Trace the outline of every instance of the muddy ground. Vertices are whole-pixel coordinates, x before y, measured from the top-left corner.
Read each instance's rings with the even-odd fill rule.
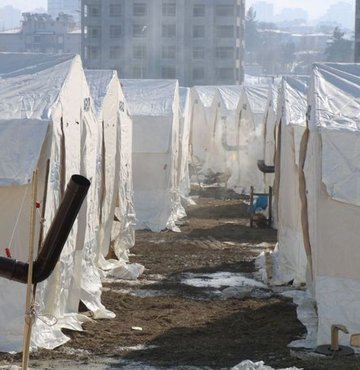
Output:
[[[203,369],[229,369],[244,360],[261,361],[276,368],[295,366],[306,369],[360,369],[360,358],[334,360],[313,358],[304,352],[295,355],[287,346],[291,341],[304,337],[305,329],[296,317],[296,307],[291,301],[263,287],[255,287],[235,298],[225,296],[224,286],[200,286],[186,284],[185,279],[203,276],[199,281],[203,283],[213,274],[221,272],[230,278],[240,275],[252,279],[255,271],[254,259],[264,249],[273,248],[276,241],[276,232],[270,229],[252,228],[248,226],[247,204],[237,196],[219,189],[208,189],[198,193],[197,205],[187,208],[188,218],[181,227],[182,233],[166,232],[155,234],[144,230],[137,233],[131,261],[143,264],[147,268],[138,282],[131,282],[106,280],[104,284],[103,299],[105,306],[116,314],[116,319],[93,321],[85,324],[83,332],[66,332],[72,339],[67,344],[53,351],[39,351],[31,355],[33,368],[92,369],[94,364],[100,364],[98,368],[119,368],[146,369],[145,365],[157,369],[167,369],[175,367],[186,369],[197,367]],[[1,354],[0,365],[8,363],[18,363],[20,355]]]

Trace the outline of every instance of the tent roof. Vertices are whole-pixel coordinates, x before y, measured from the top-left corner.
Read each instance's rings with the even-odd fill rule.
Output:
[[[315,100],[315,108],[316,120],[312,122],[318,126],[330,129],[360,131],[360,122],[359,118],[360,106],[360,64],[335,64],[329,63],[327,64],[315,64],[313,68],[313,82],[316,93]]]
[[[108,92],[109,86],[112,81],[117,75],[116,71],[110,70],[85,70],[85,74],[89,85],[92,98],[93,98],[97,114],[102,110],[102,105],[105,98]]]
[[[57,101],[62,88],[67,78],[74,61],[81,63],[80,57],[54,58],[36,54],[22,54],[0,53],[0,149],[1,153],[0,174],[0,185],[5,186],[13,184],[20,185],[26,184],[31,180],[32,172],[36,166],[47,131],[52,108]]]
[[[195,91],[197,92],[200,99],[202,103],[205,107],[210,107],[212,104],[217,91],[217,86],[194,86]]]
[[[293,125],[306,126],[307,95],[308,86],[304,82],[290,77],[284,77],[282,83],[282,96],[281,94],[282,104],[283,108],[286,115],[286,119],[283,123],[287,125]]]
[[[81,64],[80,57],[71,58],[67,60],[48,64],[43,64],[41,68],[37,65],[28,64],[25,67],[25,60],[22,61],[23,69],[18,69],[19,64],[14,63],[14,73],[11,72],[10,67],[2,61],[9,62],[9,56],[13,57],[12,54],[0,54],[0,64],[8,73],[2,74],[0,80],[0,111],[1,119],[49,119],[51,113],[51,109],[57,100],[60,92],[65,82],[75,58]],[[37,61],[38,55],[34,59],[25,57],[28,63]],[[16,56],[21,59],[23,57],[19,54]]]
[[[32,74],[52,67],[56,65],[72,59],[74,58],[74,55],[67,54],[63,55],[51,55],[39,53],[6,53],[0,52],[0,79],[4,78],[13,77],[20,75],[27,74]]]
[[[179,87],[179,101],[180,111],[182,114],[184,113],[187,101],[188,97],[189,99],[189,94],[190,88],[184,87]]]
[[[130,114],[137,116],[168,116],[173,114],[173,105],[178,84],[177,80],[160,80],[148,79],[144,80],[126,79],[122,79],[121,84],[123,88],[126,100],[128,104]]]
[[[236,85],[232,86],[219,86],[218,89],[221,98],[225,106],[228,110],[236,110],[238,106],[240,100],[242,89],[243,88],[239,85]]]
[[[269,91],[269,86],[243,86],[243,90],[247,97],[252,113],[257,114],[265,113],[268,99]]]

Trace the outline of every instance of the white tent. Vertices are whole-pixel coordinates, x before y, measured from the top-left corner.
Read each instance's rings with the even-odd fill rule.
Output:
[[[278,93],[279,88],[279,84],[275,83],[270,87],[265,116],[264,129],[264,164],[267,166],[274,166],[275,152],[275,128],[277,116]],[[269,173],[264,175],[265,177],[265,186],[273,186],[274,179],[274,175]]]
[[[215,97],[217,94],[217,90],[216,86],[196,86],[191,89],[191,109],[192,113],[191,118],[191,133],[190,137],[191,149],[191,162],[194,169],[202,180],[204,175],[205,176],[209,174],[209,153],[211,149],[213,134],[216,120],[217,104],[215,101]]]
[[[360,333],[360,274],[359,263],[360,259],[359,236],[360,201],[360,126],[359,122],[360,100],[360,65],[340,64],[314,64],[309,96],[310,116],[307,132],[301,147],[301,164],[305,155],[304,171],[305,179],[305,188],[301,188],[303,196],[306,196],[304,226],[305,230],[304,237],[307,249],[311,249],[312,265],[312,274],[319,321],[317,340],[318,344],[330,343],[331,324],[342,324],[346,326],[350,334]],[[349,345],[349,335],[340,333],[340,343]]]
[[[217,118],[217,128],[219,139],[217,145],[220,146],[218,160],[222,160],[222,171],[226,176],[225,181],[234,173],[240,173],[239,163],[239,103],[242,91],[242,87],[238,84],[233,86],[219,86],[218,90],[220,97],[220,111]]]
[[[179,156],[178,173],[179,191],[182,198],[186,203],[189,202],[190,186],[189,161],[190,163],[190,152],[189,148],[190,144],[191,116],[190,88],[180,87],[179,90],[180,125],[179,132]]]
[[[177,80],[126,80],[121,80],[125,95],[133,122],[133,174],[135,209],[138,229],[147,228],[153,231],[160,231],[166,229],[178,230],[176,224],[178,211],[181,206],[178,185],[178,151],[179,129],[179,89]]]
[[[303,82],[289,77],[284,77],[279,92],[278,110],[279,114],[276,127],[277,135],[275,169],[276,183],[274,195],[277,206],[278,246],[278,251],[274,260],[273,284],[285,284],[291,281],[296,285],[305,283],[307,260],[305,251],[301,221],[301,203],[299,189],[299,162],[300,142],[306,127],[307,87]]]
[[[36,167],[39,169],[38,196],[41,206],[38,217],[37,244],[47,232],[66,185],[72,174],[81,172],[81,127],[89,109],[89,93],[79,57],[55,58],[42,55],[24,54],[0,54],[0,93],[1,97],[0,112],[2,132],[0,136],[2,143],[1,179],[0,195],[4,209],[4,218],[1,224],[1,236],[4,246],[9,246],[12,256],[26,262],[28,257],[29,205],[31,194],[31,173]],[[48,348],[53,348],[67,341],[67,337],[61,332],[61,328],[81,329],[81,323],[85,318],[77,313],[78,309],[81,274],[80,269],[82,251],[75,246],[80,228],[76,222],[69,236],[60,259],[52,275],[37,287],[37,315],[49,315],[56,318],[56,324],[51,326],[44,323],[41,319],[36,319],[32,337],[33,345]],[[1,299],[2,305],[0,321],[2,335],[1,350],[21,350],[25,295],[25,286],[1,279]],[[43,217],[42,227],[38,226]]]
[[[239,193],[249,193],[251,185],[258,192],[264,190],[264,177],[257,167],[257,161],[262,158],[263,154],[264,142],[263,134],[264,130],[264,120],[267,100],[268,100],[269,86],[244,86],[239,103],[238,132],[238,140],[240,149],[239,158],[239,167],[240,171],[232,174],[228,182],[228,187],[232,188]]]
[[[99,248],[89,256],[96,264],[108,273],[124,278],[137,278],[143,269],[140,265],[129,265],[125,263],[128,259],[128,250],[135,244],[135,213],[133,205],[132,160],[132,123],[127,110],[127,106],[116,71],[107,70],[86,70],[86,76],[89,83],[93,100],[95,104],[99,125],[102,129],[102,138],[99,152],[102,153],[98,166],[101,170],[101,183],[99,187],[100,197],[99,220],[100,218]],[[108,254],[110,244],[118,260],[104,260]],[[93,299],[96,294],[91,294],[88,298]]]

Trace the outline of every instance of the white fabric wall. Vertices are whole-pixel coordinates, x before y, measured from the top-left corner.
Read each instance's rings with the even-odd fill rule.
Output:
[[[309,95],[309,102],[311,109],[305,167],[309,227],[315,294],[319,315],[318,344],[330,343],[330,324],[344,324],[351,334],[360,332],[358,309],[360,299],[360,278],[358,264],[360,253],[358,238],[358,224],[360,209],[357,204],[358,194],[356,185],[359,181],[358,159],[360,144],[359,128],[357,116],[359,108],[360,84],[358,65],[315,65],[313,69],[312,89]],[[341,344],[349,345],[349,336],[341,335]],[[344,175],[343,168],[348,172],[351,176]]]
[[[178,230],[175,224],[178,217],[177,213],[180,201],[178,186],[178,168],[179,112],[179,101],[178,82],[170,80],[122,80],[125,96],[129,105],[129,111],[133,120],[133,170],[134,200],[138,229],[148,228],[156,232],[166,229]]]
[[[306,95],[307,90],[305,85],[299,81],[289,78],[284,78],[282,82],[279,97],[279,112],[278,123],[276,128],[277,132],[278,140],[276,144],[276,170],[276,180],[278,187],[276,194],[278,230],[278,263],[279,267],[273,279],[278,283],[284,284],[293,281],[294,285],[305,283],[306,279],[307,261],[303,238],[303,232],[301,222],[301,205],[299,185],[299,153],[300,147],[299,143],[306,127],[306,112],[307,108]]]

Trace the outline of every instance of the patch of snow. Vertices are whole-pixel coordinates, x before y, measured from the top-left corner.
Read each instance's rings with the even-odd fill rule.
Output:
[[[181,274],[182,278],[181,283],[192,286],[196,287],[205,288],[211,288],[232,287],[245,287],[245,286],[262,288],[266,289],[268,287],[261,282],[246,277],[242,274],[238,273],[224,272],[215,272],[217,273],[199,274],[191,273],[187,273]]]
[[[244,361],[232,368],[231,370],[276,370],[269,366],[266,366],[263,361],[255,362],[255,363],[249,360],[245,360],[247,361]],[[280,369],[278,370],[302,370],[295,367],[290,367],[292,368]]]

